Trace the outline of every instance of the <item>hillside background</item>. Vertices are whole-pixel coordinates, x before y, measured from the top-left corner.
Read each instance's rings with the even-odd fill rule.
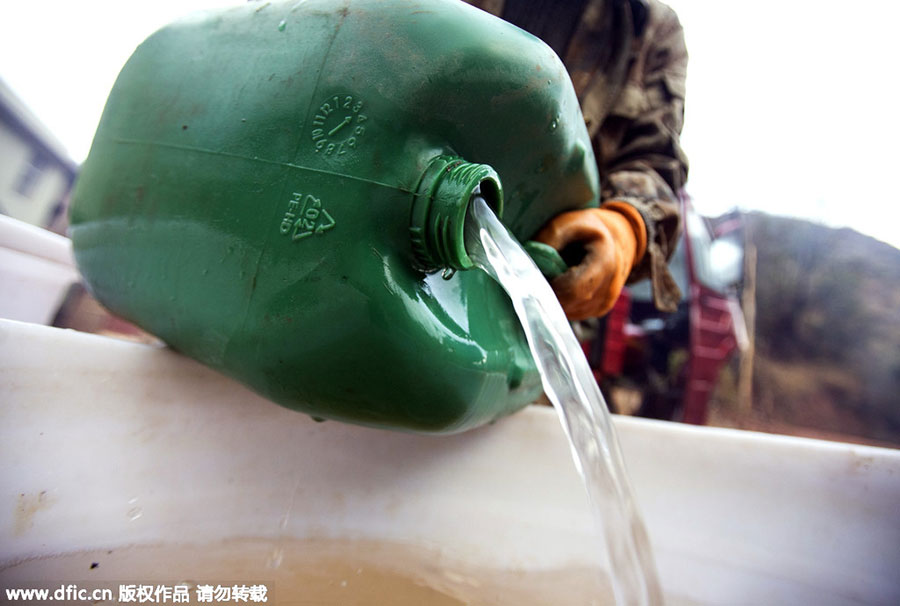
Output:
[[[737,361],[723,371],[717,391],[710,404],[710,424],[900,447],[900,266],[900,250],[849,229],[834,229],[802,220],[754,212],[742,215],[748,239],[757,249],[756,312],[756,344],[754,361],[752,405],[749,410],[738,408],[736,395]]]

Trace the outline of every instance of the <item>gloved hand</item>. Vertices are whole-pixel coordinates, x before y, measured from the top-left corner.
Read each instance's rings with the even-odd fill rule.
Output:
[[[611,201],[601,207],[567,212],[556,216],[538,232],[535,239],[558,250],[570,267],[566,272],[553,280],[551,284],[568,318],[573,321],[602,316],[613,307],[633,267],[644,255],[647,244],[646,228],[642,217],[634,207],[624,202]]]

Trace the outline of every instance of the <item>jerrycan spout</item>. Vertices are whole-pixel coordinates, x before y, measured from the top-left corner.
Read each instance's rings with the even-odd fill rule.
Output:
[[[470,204],[476,195],[483,199],[499,219],[503,218],[504,203],[501,182],[493,168],[487,165],[468,162],[456,156],[442,155],[434,158],[426,168],[416,190],[412,204],[409,230],[415,265],[424,272],[472,269],[475,265],[465,249],[465,224]],[[548,281],[566,271],[567,265],[555,249],[535,241],[527,241],[524,247]]]
[[[489,165],[468,162],[456,156],[442,155],[434,158],[426,168],[415,192],[411,210],[409,230],[415,266],[427,273],[441,269],[461,270],[472,269],[475,265],[465,249],[464,236],[466,218],[469,206],[474,196],[479,194],[498,217],[502,219],[503,207],[503,195],[499,177]]]

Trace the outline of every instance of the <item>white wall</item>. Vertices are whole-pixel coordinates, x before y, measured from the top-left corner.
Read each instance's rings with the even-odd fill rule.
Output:
[[[19,220],[43,227],[51,212],[68,187],[66,176],[63,170],[51,160],[44,169],[27,197],[15,191],[16,185],[31,161],[33,150],[32,144],[13,132],[4,124],[0,124],[0,211]]]

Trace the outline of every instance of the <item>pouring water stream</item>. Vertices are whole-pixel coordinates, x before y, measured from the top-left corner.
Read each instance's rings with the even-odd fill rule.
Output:
[[[524,329],[533,356],[540,372],[544,389],[557,411],[570,444],[575,464],[585,484],[595,521],[605,539],[605,547],[616,603],[620,605],[661,605],[663,598],[647,533],[636,504],[607,406],[568,322],[551,288],[528,255],[500,222],[481,197],[475,197],[470,206],[465,228],[466,249],[475,264],[498,281],[510,297]]]

